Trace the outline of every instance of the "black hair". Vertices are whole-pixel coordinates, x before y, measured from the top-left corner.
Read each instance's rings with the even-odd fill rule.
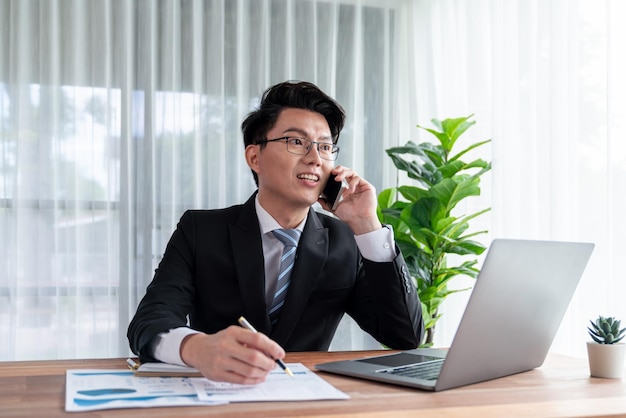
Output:
[[[325,117],[330,129],[333,143],[337,143],[345,121],[345,112],[341,105],[312,83],[301,81],[287,81],[275,85],[267,89],[263,94],[258,108],[250,113],[242,123],[241,127],[243,135],[244,147],[265,140],[267,132],[272,129],[283,109],[288,108],[296,108],[309,110],[320,114]],[[254,179],[258,186],[258,175],[253,171]]]

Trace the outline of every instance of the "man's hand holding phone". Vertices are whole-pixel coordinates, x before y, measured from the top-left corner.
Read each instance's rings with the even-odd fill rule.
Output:
[[[375,187],[348,167],[338,166],[333,169],[328,181],[319,200],[325,210],[330,210],[340,219],[348,224],[357,235],[363,234],[369,232],[382,228],[382,225],[378,219],[376,211],[377,205],[377,197]]]

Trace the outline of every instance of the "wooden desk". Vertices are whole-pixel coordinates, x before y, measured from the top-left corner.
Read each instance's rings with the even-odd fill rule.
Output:
[[[428,392],[323,373],[319,374],[330,383],[351,396],[351,400],[292,402],[245,403],[216,406],[110,410],[68,414],[64,413],[65,373],[66,369],[103,368],[126,368],[125,359],[75,360],[18,362],[0,362],[0,417],[54,417],[58,416],[121,417],[179,417],[184,416],[255,417],[405,417],[409,416],[518,417],[597,416],[626,415],[626,381],[620,380],[590,378],[586,360],[554,355],[550,355],[541,368],[512,376],[437,393]],[[289,353],[286,362],[300,362],[313,369],[314,364],[327,361],[358,357],[379,352],[334,352],[330,353]]]

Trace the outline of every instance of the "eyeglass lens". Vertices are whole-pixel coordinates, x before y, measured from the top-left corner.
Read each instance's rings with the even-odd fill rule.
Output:
[[[335,160],[337,156],[338,152],[338,148],[336,145],[329,143],[322,143],[311,141],[307,139],[303,138],[288,138],[286,139],[288,151],[294,153],[304,155],[308,153],[313,145],[316,144],[318,152],[321,158],[329,160]]]

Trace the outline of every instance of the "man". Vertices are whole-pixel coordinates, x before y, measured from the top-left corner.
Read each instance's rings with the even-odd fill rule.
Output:
[[[393,240],[393,232],[380,224],[376,214],[376,192],[373,186],[350,169],[333,163],[339,151],[337,142],[346,117],[341,106],[310,82],[285,82],[269,88],[262,97],[259,109],[249,114],[242,124],[246,162],[251,169],[258,189],[245,204],[224,209],[186,211],[168,243],[164,256],[128,330],[131,349],[144,361],[153,360],[193,366],[212,380],[246,384],[258,384],[276,367],[275,360],[284,358],[285,351],[327,350],[341,317],[347,312],[367,332],[387,346],[398,349],[416,348],[424,332],[420,304],[406,265]],[[337,181],[347,183],[333,217],[316,212],[310,207],[317,202],[326,210],[331,209],[321,193],[332,173]],[[242,315],[258,329],[258,334],[235,324]]]

